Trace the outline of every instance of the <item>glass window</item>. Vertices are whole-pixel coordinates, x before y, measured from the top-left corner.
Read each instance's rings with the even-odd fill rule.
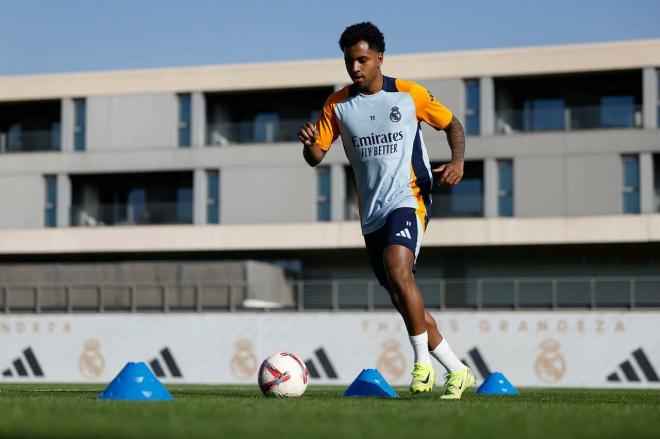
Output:
[[[128,205],[128,216],[127,220],[129,224],[142,224],[147,223],[148,219],[145,213],[146,203],[146,192],[144,188],[132,188],[129,192],[127,197]]]
[[[192,187],[178,187],[177,190],[176,217],[177,216],[176,222],[180,224],[193,224],[193,191]]]
[[[86,147],[85,141],[86,131],[86,103],[85,99],[74,99],[74,151],[84,151]]]
[[[524,108],[524,131],[560,130],[564,129],[564,100],[560,98],[554,99],[534,99],[525,101]]]
[[[653,154],[653,163],[654,193],[654,212],[660,212],[660,154]]]
[[[208,188],[207,191],[208,196],[207,199],[207,224],[219,224],[220,209],[219,198],[220,190],[219,171],[215,170],[208,170],[207,175]]]
[[[279,114],[275,112],[268,112],[266,113],[258,113],[255,118],[254,129],[254,141],[260,143],[268,142],[269,143],[279,140]]]
[[[478,80],[466,80],[465,85],[466,102],[465,129],[467,135],[480,135],[480,89]]]
[[[513,164],[512,160],[497,160],[498,170],[498,215],[504,217],[513,217]]]
[[[331,221],[331,216],[330,206],[331,198],[331,182],[330,167],[321,167],[317,169],[318,182],[317,191],[317,216],[319,221]]]
[[[355,185],[354,177],[351,166],[345,166],[344,170],[345,170],[346,181],[345,185],[346,189],[345,196],[345,220],[360,220],[359,212],[359,208],[357,195]]]
[[[639,175],[639,159],[638,155],[622,155],[623,169],[623,213],[633,214],[640,213]]]
[[[53,175],[48,175],[50,176],[45,176],[46,195],[45,200],[45,227],[56,227],[57,196],[57,177]]]
[[[601,127],[633,127],[634,121],[635,105],[633,96],[605,96],[601,98],[601,122]]]
[[[483,206],[483,161],[467,161],[465,163],[463,180],[457,186],[438,186],[434,181],[434,186],[432,194],[431,217],[481,217],[484,215]],[[436,168],[440,163],[432,164],[432,168]]]
[[[185,148],[190,147],[191,143],[191,94],[179,94],[178,97],[179,119],[178,132],[178,141],[179,147]]]

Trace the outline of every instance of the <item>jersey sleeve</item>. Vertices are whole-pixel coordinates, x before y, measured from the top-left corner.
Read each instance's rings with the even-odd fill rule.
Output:
[[[336,140],[340,133],[336,114],[334,110],[337,104],[343,100],[348,94],[346,89],[342,89],[330,95],[323,106],[321,113],[316,123],[316,129],[318,133],[316,144],[318,146],[325,151],[329,150],[332,143]]]
[[[446,128],[452,120],[453,116],[452,112],[439,101],[424,87],[412,81],[404,81],[397,79],[396,81],[397,89],[404,92],[408,92],[411,96],[415,104],[417,119],[423,121],[438,130]]]

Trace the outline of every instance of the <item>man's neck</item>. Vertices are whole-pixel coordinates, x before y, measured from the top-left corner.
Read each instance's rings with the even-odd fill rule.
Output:
[[[363,94],[365,94],[369,95],[374,94],[382,90],[384,82],[384,78],[383,74],[379,72],[378,76],[375,78],[373,82],[368,89],[362,91]]]

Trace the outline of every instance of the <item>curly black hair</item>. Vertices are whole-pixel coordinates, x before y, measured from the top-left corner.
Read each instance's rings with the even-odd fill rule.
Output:
[[[356,44],[360,41],[364,41],[368,43],[370,49],[379,52],[385,52],[385,43],[383,34],[372,22],[361,22],[347,27],[343,32],[339,40],[339,45],[342,52],[347,48]]]

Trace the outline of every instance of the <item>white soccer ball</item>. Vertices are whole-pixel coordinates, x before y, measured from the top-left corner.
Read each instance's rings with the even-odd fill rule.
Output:
[[[304,362],[299,359],[296,355],[284,352],[280,352],[266,358],[262,363],[258,373],[258,384],[264,395],[275,397],[300,397],[306,390],[309,378],[309,372]]]

